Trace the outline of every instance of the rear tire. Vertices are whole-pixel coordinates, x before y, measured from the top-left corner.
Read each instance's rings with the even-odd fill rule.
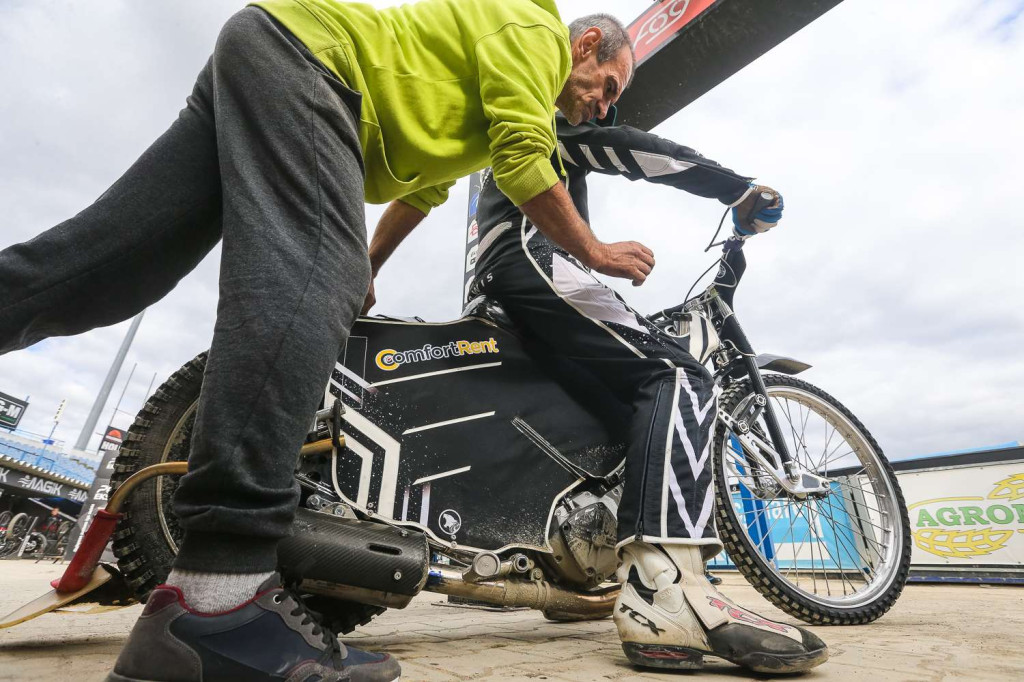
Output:
[[[192,431],[208,354],[203,352],[185,364],[161,385],[143,407],[125,436],[115,463],[111,484],[115,491],[129,476],[146,467],[164,462],[187,461],[190,450]],[[120,570],[138,600],[144,602],[155,587],[166,581],[184,534],[173,513],[171,502],[180,476],[161,476],[140,484],[127,499],[122,510],[124,514],[114,534],[113,549]],[[325,623],[336,633],[347,633],[387,610],[378,606],[308,595],[303,599],[314,610],[325,615]]]
[[[184,365],[163,383],[142,408],[126,434],[117,456],[111,481],[112,490],[117,490],[129,476],[146,467],[160,463],[187,460],[207,353],[201,353]],[[161,476],[142,483],[125,502],[121,519],[113,536],[113,550],[124,578],[140,601],[145,601],[151,591],[166,580],[183,536],[171,509],[171,500],[180,476]]]
[[[833,496],[841,497],[843,483],[836,483],[827,496],[829,507],[819,502],[788,497],[785,492],[763,498],[768,500],[751,520],[751,512],[739,513],[734,506],[734,495],[746,496],[746,503],[759,504],[749,487],[737,485],[742,476],[731,476],[727,453],[730,431],[721,421],[717,422],[713,441],[716,507],[719,534],[731,559],[748,582],[773,604],[793,616],[811,624],[853,625],[872,622],[888,611],[899,597],[909,574],[911,549],[909,519],[905,503],[894,472],[875,440],[859,420],[833,397],[807,382],[777,374],[763,374],[770,401],[781,395],[794,396],[807,410],[807,417],[818,414],[826,425],[839,424],[834,433],[847,432],[857,445],[850,453],[870,459],[882,496],[873,491],[879,508],[885,504],[888,518],[881,521],[864,511],[865,517],[856,516],[861,529],[874,536],[872,519],[882,524],[891,524],[886,539],[896,545],[891,551],[883,542],[877,545],[886,550],[889,563],[879,562],[886,570],[874,587],[866,581],[863,598],[846,599],[846,586],[842,596],[817,594],[819,587],[815,580],[813,592],[807,590],[798,569],[796,584],[788,579],[798,562],[794,559],[788,572],[779,567],[779,559],[768,559],[749,534],[760,516],[767,527],[768,538],[773,538],[775,525],[784,514],[793,520],[793,508],[804,513],[808,526],[807,537],[811,537],[811,521],[826,525],[834,520],[831,515],[823,522],[824,514],[835,510]],[[719,410],[733,416],[752,391],[749,379],[732,384],[720,398]],[[833,574],[851,575],[856,571],[840,570],[844,552],[852,556],[852,549],[844,546],[837,561],[828,551],[828,558],[836,564]],[[810,544],[819,546],[818,558],[811,552],[812,578],[817,560],[825,577],[826,558],[821,552],[822,543],[813,540]],[[804,433],[797,435],[794,429],[793,437],[809,456]],[[826,445],[824,476],[829,476],[828,463],[832,457],[828,450],[832,443],[831,438]],[[791,426],[775,408],[783,433]],[[806,540],[792,550],[798,560]],[[780,515],[770,522],[773,501]],[[874,571],[875,558],[867,552],[868,562]],[[746,474],[752,482],[756,476],[752,468]],[[796,545],[798,534],[794,532],[790,545]],[[770,545],[777,541],[770,539],[763,544]],[[872,549],[865,537],[865,547]]]

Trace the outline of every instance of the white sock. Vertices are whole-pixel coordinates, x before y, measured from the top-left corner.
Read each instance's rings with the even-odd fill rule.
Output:
[[[232,609],[252,599],[261,585],[275,573],[227,573],[205,572],[179,569],[174,568],[167,579],[165,584],[180,588],[189,607],[204,613],[218,613]]]

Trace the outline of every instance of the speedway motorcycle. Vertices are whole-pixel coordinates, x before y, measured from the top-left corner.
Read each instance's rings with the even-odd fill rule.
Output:
[[[616,597],[616,513],[623,486],[625,407],[599,385],[551,379],[566,370],[531,348],[494,302],[482,298],[472,301],[460,319],[442,324],[380,316],[358,319],[339,358],[294,470],[303,494],[291,535],[279,548],[281,570],[336,632],[348,632],[389,608],[402,608],[423,589],[497,606],[529,606],[558,621],[610,616]],[[717,527],[731,564],[767,599],[791,615],[813,624],[857,624],[875,621],[893,605],[907,580],[911,548],[908,515],[895,475],[877,443],[853,414],[823,390],[793,377],[810,366],[791,358],[755,353],[732,307],[746,264],[741,241],[727,240],[713,282],[697,295],[648,317],[709,367],[721,391],[712,445]],[[141,601],[166,578],[183,534],[170,507],[177,480],[185,471],[206,358],[202,353],[169,377],[142,409],[120,448],[109,506],[96,517],[72,563],[51,592],[0,621],[4,627],[70,603],[90,602],[109,606]],[[96,564],[111,534],[118,567]]]

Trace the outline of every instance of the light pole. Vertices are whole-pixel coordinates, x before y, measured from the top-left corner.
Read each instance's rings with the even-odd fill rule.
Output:
[[[145,311],[141,311],[133,320],[127,332],[115,358],[108,371],[107,375],[91,409],[87,419],[74,446],[77,450],[85,450],[91,435],[95,427],[101,412],[109,396],[111,390],[140,324]]]

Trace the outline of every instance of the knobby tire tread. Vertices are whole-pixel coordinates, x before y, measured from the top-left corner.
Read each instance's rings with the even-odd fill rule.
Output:
[[[864,437],[878,455],[884,474],[893,484],[897,505],[902,517],[902,545],[897,574],[888,589],[870,603],[850,609],[831,608],[811,601],[760,564],[752,555],[760,555],[743,530],[741,521],[735,518],[727,483],[722,480],[725,443],[729,430],[719,421],[716,425],[713,444],[716,510],[719,534],[726,551],[741,574],[763,597],[788,614],[813,625],[853,625],[870,623],[884,615],[897,601],[905,585],[910,569],[911,545],[909,519],[905,502],[893,469],[872,435],[850,411],[831,395],[807,382],[779,374],[767,373],[762,376],[766,386],[790,386],[810,393],[843,414]],[[749,380],[745,379],[728,387],[720,398],[720,409],[731,415],[741,401],[752,392]]]

